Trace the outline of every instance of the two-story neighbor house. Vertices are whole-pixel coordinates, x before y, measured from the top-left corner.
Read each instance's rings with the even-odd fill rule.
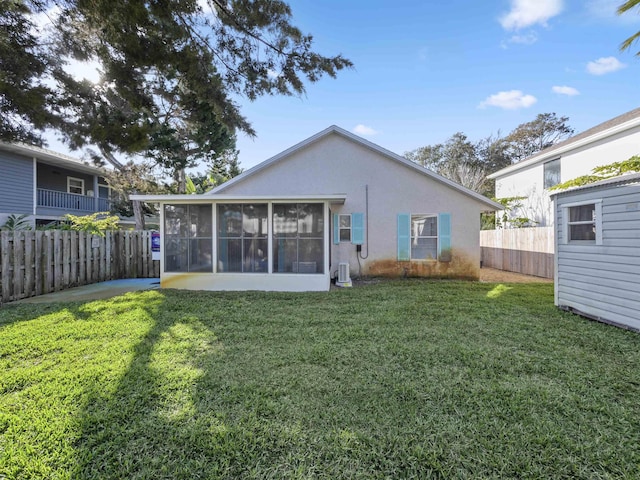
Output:
[[[336,126],[332,126],[202,195],[132,196],[132,199],[161,203],[161,283],[162,287],[207,290],[329,290],[331,278],[340,280],[342,272],[356,275],[478,278],[480,266],[479,230],[481,212],[498,210],[500,205],[381,147]]]
[[[496,180],[496,198],[525,197],[521,202],[522,207],[511,213],[515,217],[525,217],[537,222],[537,226],[552,226],[555,222],[548,188],[558,184],[589,173],[595,167],[626,160],[635,155],[640,154],[640,108],[636,108],[548,148],[522,161],[491,174],[488,178]]]
[[[75,158],[41,148],[20,144],[0,143],[0,226],[4,223],[10,214],[18,215],[25,214],[33,226],[61,219],[65,214],[85,215],[110,209],[109,188],[99,168],[86,164]]]

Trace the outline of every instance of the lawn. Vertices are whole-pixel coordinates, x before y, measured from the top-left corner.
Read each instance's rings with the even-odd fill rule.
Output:
[[[0,308],[0,478],[19,479],[377,478],[585,478],[640,478],[640,335],[593,322],[555,309],[552,284],[489,284],[465,282],[403,280],[320,293],[223,293],[162,290],[132,293],[105,301],[36,305],[10,305]]]

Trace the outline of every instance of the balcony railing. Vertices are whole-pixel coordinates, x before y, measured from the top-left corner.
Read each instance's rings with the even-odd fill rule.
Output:
[[[70,212],[73,211],[94,212],[99,211],[109,211],[111,207],[111,203],[108,199],[98,198],[98,209],[95,208],[95,199],[94,197],[44,189],[37,189],[37,206],[63,209]]]

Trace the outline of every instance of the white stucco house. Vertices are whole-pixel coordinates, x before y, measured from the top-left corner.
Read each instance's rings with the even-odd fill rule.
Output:
[[[581,187],[554,193],[555,235],[556,250],[555,263],[555,303],[558,307],[573,311],[587,317],[640,331],[640,174],[636,173],[613,178]]]
[[[205,290],[247,290],[320,291],[329,289],[332,280],[344,275],[419,276],[478,278],[480,265],[479,229],[481,212],[499,210],[500,205],[381,147],[336,126],[331,126],[203,195],[132,196],[139,200],[161,203],[161,287]]]
[[[525,197],[521,202],[523,206],[511,214],[515,217],[525,217],[537,222],[537,226],[552,226],[554,222],[554,215],[551,204],[549,188],[555,185],[589,173],[595,167],[626,160],[632,156],[640,154],[640,108],[636,108],[548,148],[524,160],[496,172],[487,177],[496,181],[496,198]]]

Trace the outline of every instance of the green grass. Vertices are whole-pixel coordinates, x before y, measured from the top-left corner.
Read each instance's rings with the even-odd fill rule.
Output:
[[[640,335],[559,312],[553,305],[552,284],[503,285],[407,279],[323,293],[236,293],[149,291],[88,303],[4,306],[0,311],[0,478],[40,479],[355,478],[640,478]]]

